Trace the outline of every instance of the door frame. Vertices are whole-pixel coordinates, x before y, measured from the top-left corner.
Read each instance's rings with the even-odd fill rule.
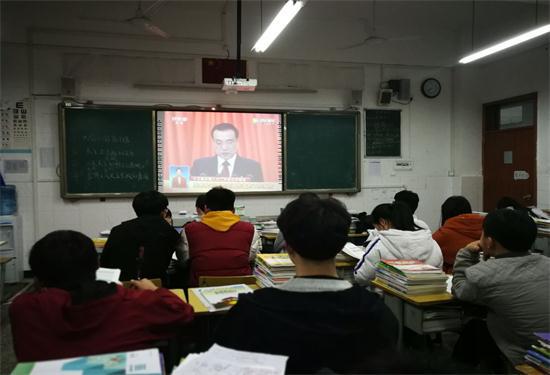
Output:
[[[533,139],[535,150],[534,170],[531,177],[533,178],[534,188],[532,200],[536,206],[538,202],[537,190],[538,192],[537,167],[537,144],[538,122],[538,92],[533,92],[526,94],[517,96],[482,104],[482,161],[483,191],[483,206],[486,211],[485,186],[486,154],[485,144],[486,138],[486,133],[493,132],[518,132],[525,128],[523,127],[499,130],[500,129],[488,129],[489,126],[494,125],[488,119],[488,110],[492,107],[499,107],[504,105],[511,104],[528,100],[532,100],[534,104],[533,125]]]

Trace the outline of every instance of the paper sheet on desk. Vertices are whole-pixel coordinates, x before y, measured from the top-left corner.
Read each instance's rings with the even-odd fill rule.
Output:
[[[103,268],[101,267],[96,270],[96,280],[105,281],[111,283],[109,282],[113,282],[119,284],[120,284],[119,277],[120,279],[121,270],[119,269]]]
[[[355,245],[351,242],[347,242],[342,250],[344,253],[356,259],[362,259],[363,256],[365,252],[363,248]]]
[[[284,374],[288,358],[287,356],[266,354],[241,351],[230,349],[214,344],[207,352],[196,354],[191,354],[171,373],[174,375],[184,375],[188,374],[201,375],[221,374],[252,375],[280,375]]]

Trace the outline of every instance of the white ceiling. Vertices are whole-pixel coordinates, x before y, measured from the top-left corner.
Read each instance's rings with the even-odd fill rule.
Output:
[[[452,66],[463,55],[470,51],[534,27],[536,17],[539,24],[548,23],[549,0],[513,1],[402,1],[376,0],[376,27],[378,35],[388,38],[413,38],[413,40],[396,40],[349,49],[341,48],[364,40],[372,24],[373,1],[346,1],[310,0],[295,19],[264,55],[249,52],[255,41],[284,1],[243,1],[242,34],[242,56],[250,58],[287,59],[439,66]],[[153,37],[123,21],[136,13],[137,1],[38,1],[2,1],[2,41],[26,41],[30,29],[56,29],[58,33],[74,34],[81,31],[82,44],[86,45],[86,33],[105,33],[101,36],[136,42],[136,36],[143,36],[148,42],[139,48],[191,54],[226,56],[228,48],[231,58],[236,56],[236,1],[164,1],[150,15],[154,23],[173,36],[167,41]],[[548,35],[528,45],[527,49],[548,42]],[[141,8],[146,9],[154,1],[144,1]],[[472,35],[473,3],[475,7],[475,22]],[[98,19],[121,20],[115,23]],[[225,27],[222,14],[226,9]]]

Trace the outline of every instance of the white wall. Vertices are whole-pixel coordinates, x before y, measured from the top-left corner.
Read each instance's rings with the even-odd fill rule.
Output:
[[[394,158],[363,158],[361,193],[351,195],[336,194],[353,211],[370,211],[377,204],[391,201],[394,194],[404,186],[419,193],[421,201],[417,214],[433,228],[438,226],[440,205],[449,194],[464,194],[471,199],[475,208],[481,208],[481,103],[536,90],[539,94],[539,203],[545,191],[548,197],[549,166],[548,95],[548,57],[539,52],[530,52],[490,64],[461,68],[363,63],[348,61],[374,61],[357,50],[352,59],[348,52],[339,63],[337,51],[330,49],[330,62],[324,61],[318,50],[296,61],[292,52],[279,48],[275,58],[249,59],[249,67],[262,84],[282,86],[295,85],[316,89],[313,94],[263,93],[226,95],[216,90],[167,90],[134,88],[137,82],[184,83],[200,83],[199,56],[219,56],[215,49],[220,30],[206,36],[212,40],[199,45],[120,35],[107,37],[91,30],[71,33],[48,30],[30,30],[14,22],[3,35],[2,52],[2,102],[8,103],[25,98],[33,98],[33,176],[28,182],[17,183],[19,207],[24,221],[24,250],[28,250],[35,240],[55,229],[75,229],[93,237],[101,230],[109,228],[133,216],[129,199],[120,199],[67,201],[60,198],[59,177],[55,168],[41,166],[40,153],[53,148],[58,162],[57,104],[60,100],[60,78],[64,75],[76,78],[78,100],[117,104],[223,105],[228,107],[263,108],[344,109],[351,103],[351,90],[363,90],[363,107],[375,109],[379,83],[389,79],[411,78],[412,103],[408,105],[392,104],[390,108],[402,109],[402,159],[413,161],[413,171],[393,171]],[[275,215],[293,196],[238,197],[238,204],[244,204],[248,215]],[[62,18],[63,7],[47,18],[49,8],[45,5],[33,7],[18,3],[34,15],[29,22],[38,24]],[[439,79],[443,88],[440,97],[428,99],[420,94],[420,84],[427,76]],[[172,198],[170,206],[173,210],[193,210],[194,198]],[[370,176],[368,166],[370,161],[381,161],[381,176]],[[499,75],[510,76],[521,70],[524,80],[502,80]],[[333,37],[340,33],[349,41],[349,31],[335,29]],[[196,27],[209,28],[212,17]],[[34,45],[25,45],[26,40],[34,40]],[[361,141],[364,156],[364,134]],[[4,10],[3,19],[10,19]],[[312,42],[319,43],[314,34]]]

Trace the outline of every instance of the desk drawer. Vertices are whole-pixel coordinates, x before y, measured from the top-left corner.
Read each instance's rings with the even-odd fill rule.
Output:
[[[431,307],[422,308],[406,303],[404,306],[404,323],[403,321],[404,326],[419,334],[423,334],[458,329],[461,327],[461,308],[457,306]]]

